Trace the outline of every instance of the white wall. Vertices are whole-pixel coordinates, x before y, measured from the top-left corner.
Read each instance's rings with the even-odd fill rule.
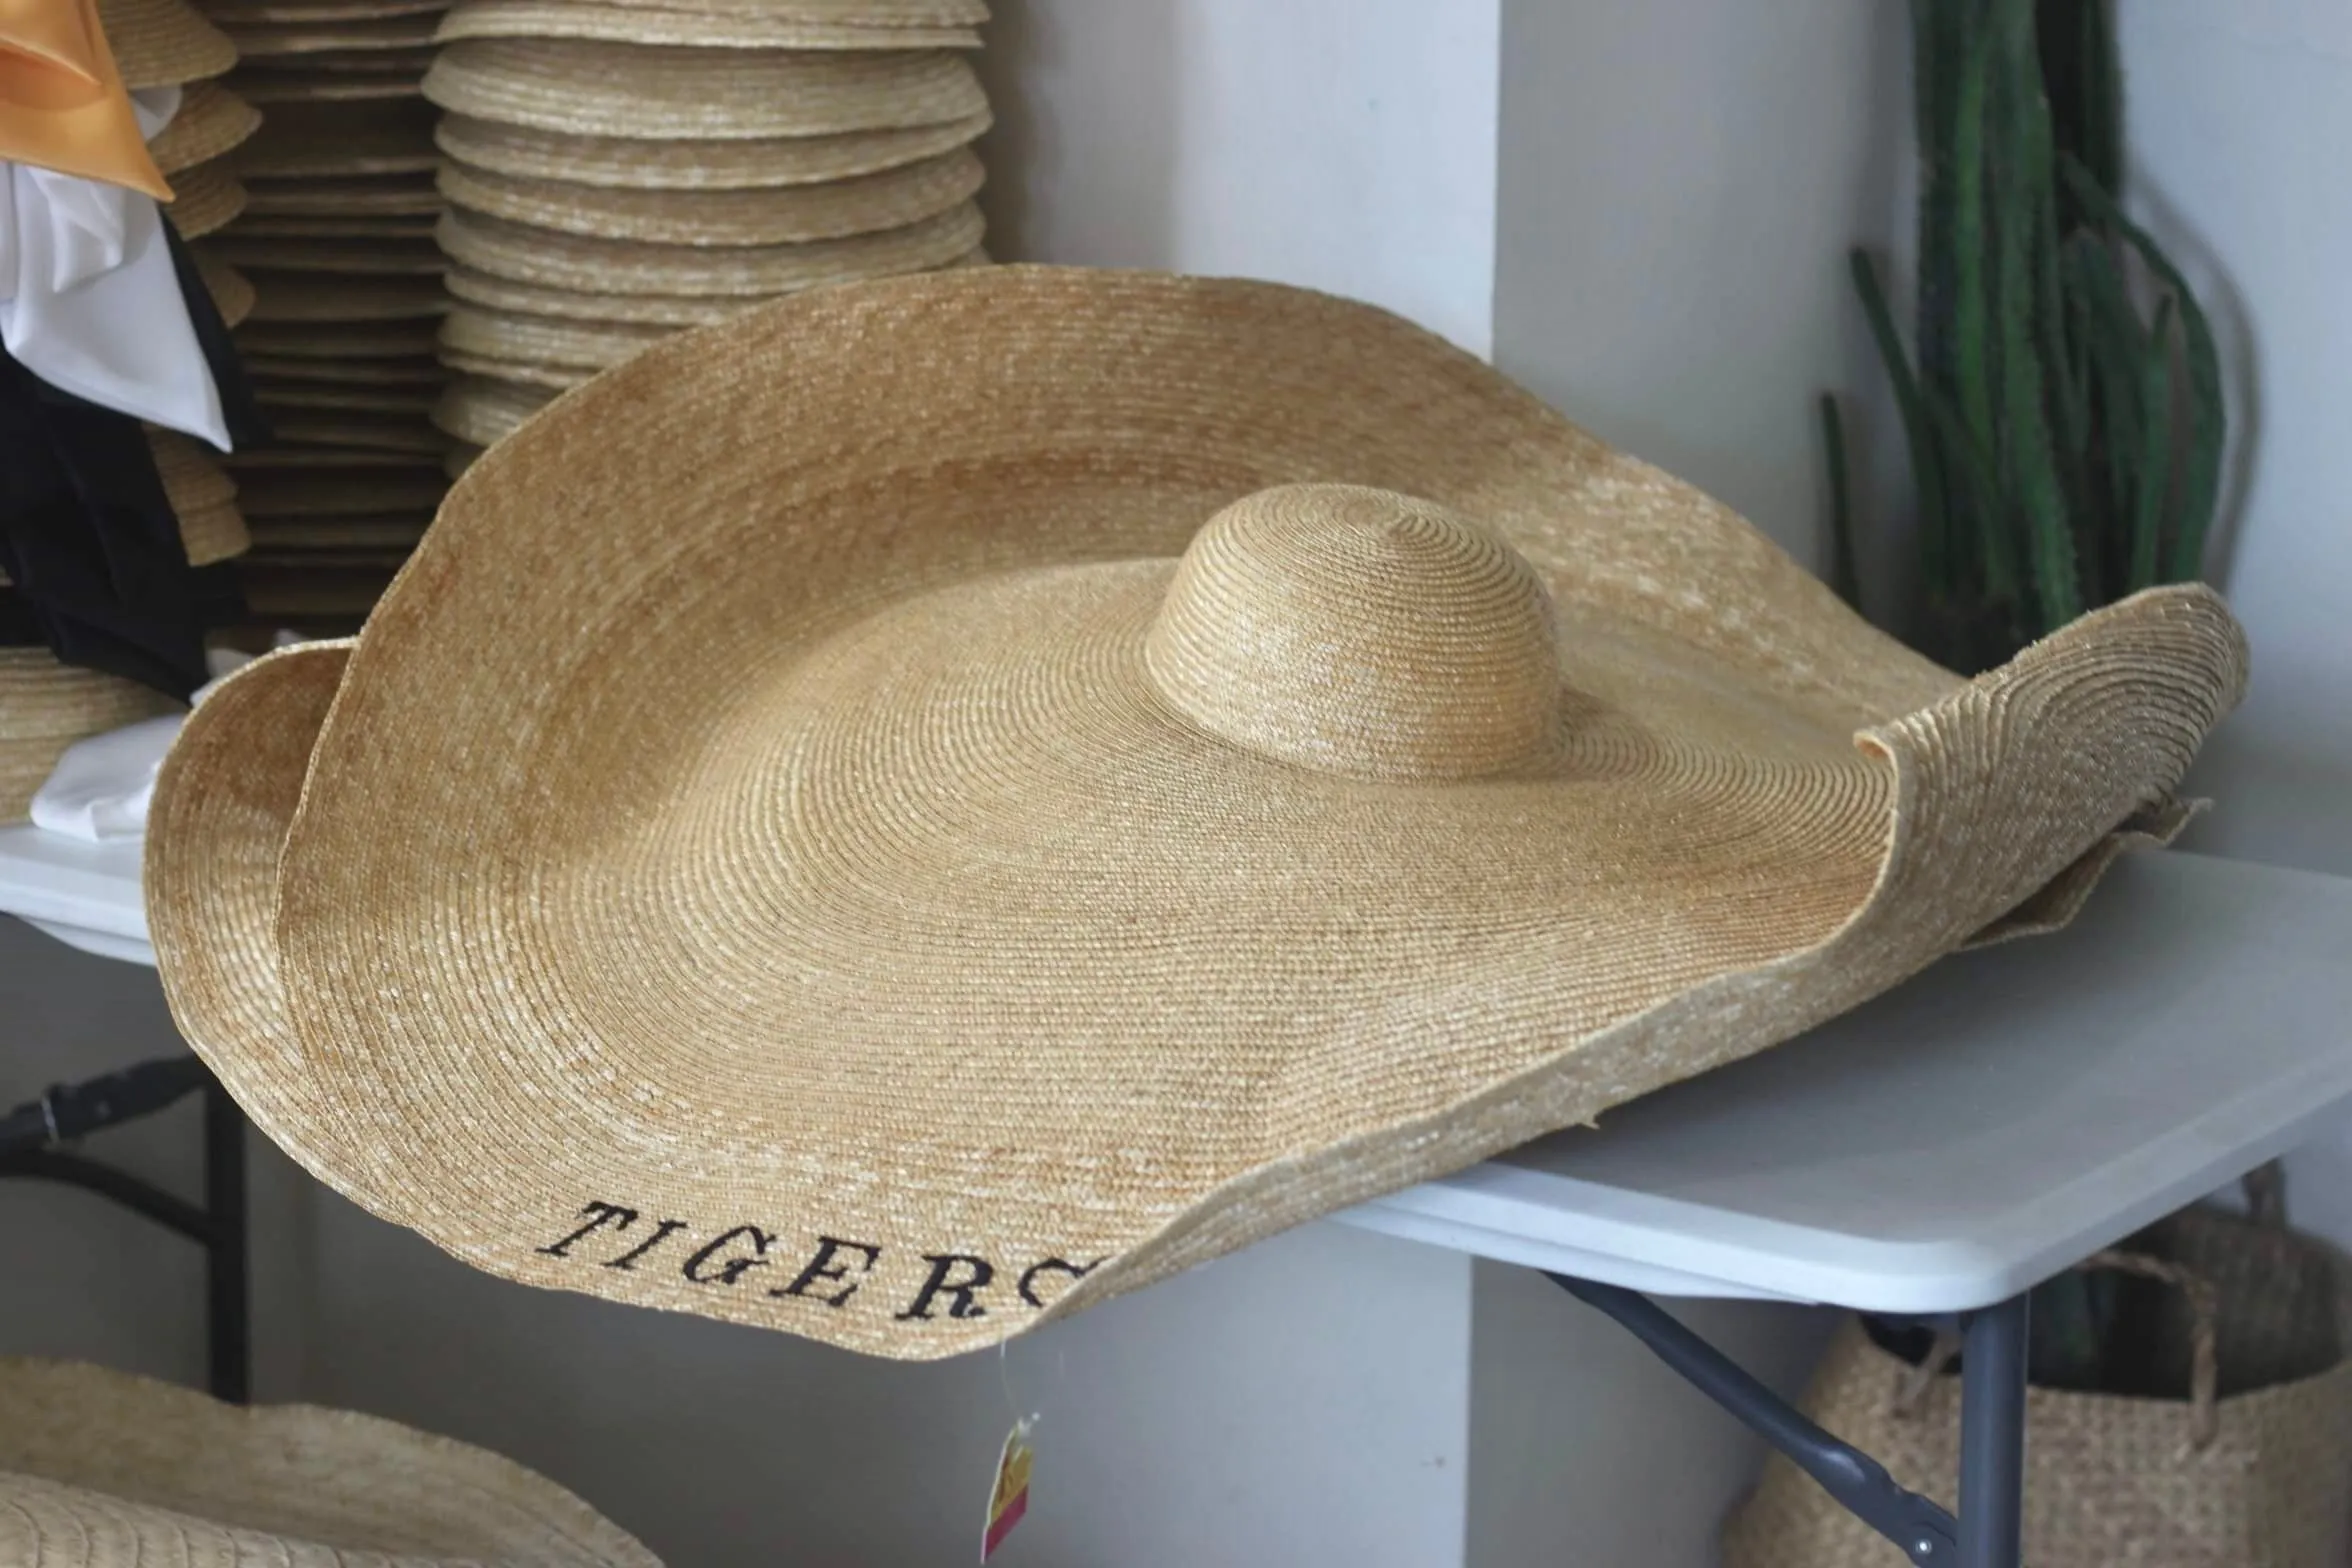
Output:
[[[1497,0],[1003,0],[984,62],[1000,124],[988,141],[990,249],[1000,258],[1256,276],[1329,290],[1392,307],[1478,353],[1488,349],[1494,275]]]
[[[2238,509],[2212,563],[2252,639],[2254,676],[2246,706],[2218,735],[2192,784],[2218,803],[2189,842],[2216,852],[2352,874],[2352,456],[2346,387],[2352,384],[2352,199],[2347,199],[2342,155],[2352,144],[2352,13],[2337,0],[2134,0],[2120,9],[2136,202],[2199,286],[2237,370]],[[2352,1126],[2290,1160],[2291,1201],[2299,1218],[2352,1243]]]

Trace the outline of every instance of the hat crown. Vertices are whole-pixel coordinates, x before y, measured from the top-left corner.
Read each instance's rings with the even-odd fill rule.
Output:
[[[1211,517],[1187,548],[1145,642],[1146,665],[1161,696],[1194,723],[1232,743],[1290,763],[1351,776],[1390,779],[1459,779],[1511,771],[1549,752],[1561,707],[1562,684],[1553,603],[1532,566],[1494,532],[1422,500],[1378,489],[1315,483],[1264,489]]]

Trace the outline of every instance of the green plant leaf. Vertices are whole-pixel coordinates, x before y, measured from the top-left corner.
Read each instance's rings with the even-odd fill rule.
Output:
[[[1951,252],[1954,275],[1953,323],[1954,388],[1960,409],[1976,441],[1989,446],[1997,439],[1994,417],[1989,262],[1992,244],[1988,209],[1986,139],[1994,39],[1987,28],[1968,41],[1954,107],[1954,212]]]
[[[1939,453],[1939,436],[1927,411],[1924,395],[1896,332],[1893,317],[1868,254],[1858,248],[1849,255],[1850,270],[1873,337],[1890,378],[1904,431],[1918,495],[1924,582],[1930,594],[1951,592],[1952,543],[1944,469]]]
[[[1818,399],[1831,499],[1832,563],[1832,586],[1841,599],[1859,612],[1862,607],[1850,497],[1847,455],[1838,400],[1826,392]]]
[[[2172,488],[2169,408],[2171,400],[2173,299],[2160,302],[2142,360],[2140,408],[2146,413],[2138,457],[2137,502],[2130,523],[2130,561],[2127,590],[2136,592],[2159,582],[2160,545],[2165,529],[2165,506]]]

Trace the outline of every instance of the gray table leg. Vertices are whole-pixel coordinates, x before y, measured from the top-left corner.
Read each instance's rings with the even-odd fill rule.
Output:
[[[1966,1316],[1962,1365],[1963,1396],[1958,1544],[1959,1568],[2021,1568],[2028,1332],[2028,1298],[2022,1296]]]

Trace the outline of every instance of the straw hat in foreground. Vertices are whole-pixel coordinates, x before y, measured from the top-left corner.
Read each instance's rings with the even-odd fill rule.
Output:
[[[1805,1031],[1966,943],[2062,924],[2119,848],[2168,839],[2187,813],[2170,792],[2245,680],[2242,634],[2209,589],[2161,588],[2090,616],[1970,682],[1871,629],[1748,524],[1688,486],[1607,448],[1475,359],[1379,310],[1277,285],[1042,268],[983,268],[826,290],[663,342],[558,401],[473,463],[354,648],[281,653],[235,678],[199,710],[162,773],[148,843],[148,913],[174,1015],[259,1125],[332,1186],[491,1273],[917,1359],[980,1347],[1346,1205],[1465,1165]]]
[[[142,1568],[151,1564],[382,1564],[386,1568],[660,1568],[653,1554],[567,1491],[495,1454],[368,1416],[307,1406],[239,1408],[187,1389],[88,1365],[6,1358],[0,1368],[0,1562],[15,1568]]]

